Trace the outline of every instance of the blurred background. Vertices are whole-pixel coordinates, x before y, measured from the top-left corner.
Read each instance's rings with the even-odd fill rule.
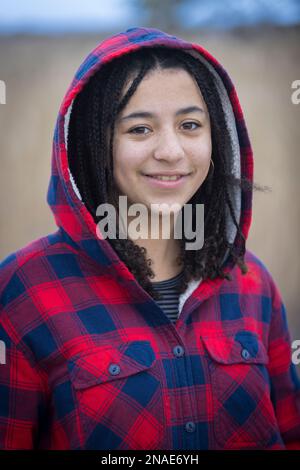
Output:
[[[0,0],[0,79],[7,85],[0,98],[0,159],[1,163],[0,182],[0,259],[33,240],[56,230],[52,213],[45,202],[50,172],[52,138],[59,106],[76,70],[89,52],[106,37],[135,26],[151,26],[201,44],[219,60],[229,73],[236,87],[246,119],[255,157],[255,182],[271,187],[271,192],[254,194],[253,217],[248,246],[267,266],[281,291],[286,306],[292,339],[300,339],[300,310],[299,306],[300,268],[299,242],[300,238],[300,191],[299,180],[300,170],[299,139],[300,105],[292,102],[292,83],[300,78],[300,0],[109,0],[50,0],[37,1]]]

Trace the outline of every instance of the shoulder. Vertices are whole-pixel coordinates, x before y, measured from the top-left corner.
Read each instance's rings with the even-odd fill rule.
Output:
[[[255,254],[250,250],[247,249],[244,257],[248,270],[246,274],[242,275],[238,267],[236,267],[240,274],[238,274],[239,282],[247,286],[253,286],[254,289],[257,289],[257,293],[258,293],[272,297],[279,292],[278,287],[267,265]]]
[[[253,265],[260,269],[264,272],[269,272],[267,267],[266,265],[262,260],[262,259],[257,256],[252,250],[247,249],[245,253],[245,260],[248,265]]]
[[[5,340],[5,344],[15,343],[27,356],[31,356],[30,346],[26,339],[33,325],[37,326],[36,331],[46,340],[47,331],[44,327],[46,317],[51,309],[59,308],[66,298],[61,282],[65,269],[72,269],[73,274],[76,264],[74,258],[78,254],[75,246],[71,246],[65,238],[63,233],[59,228],[57,231],[33,241],[7,256],[0,264],[0,339]]]
[[[244,259],[248,269],[246,273],[242,274],[240,268],[236,265],[231,272],[232,276],[232,283],[230,289],[234,291],[239,296],[240,302],[252,306],[253,311],[262,311],[263,317],[268,319],[273,311],[281,310],[285,308],[281,292],[279,286],[275,280],[268,267],[259,257],[250,250],[246,250]]]
[[[51,259],[51,255],[62,253],[70,252],[71,248],[65,242],[59,229],[55,232],[34,240],[4,258],[0,263],[0,306],[3,308],[16,298],[24,297],[24,294],[29,293],[30,289],[44,280],[50,280],[49,270],[47,270],[47,262]]]

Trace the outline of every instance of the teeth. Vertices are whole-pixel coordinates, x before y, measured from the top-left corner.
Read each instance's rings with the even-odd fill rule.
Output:
[[[180,176],[173,175],[175,176],[152,176],[153,178],[165,181],[175,181],[181,178],[181,174]]]

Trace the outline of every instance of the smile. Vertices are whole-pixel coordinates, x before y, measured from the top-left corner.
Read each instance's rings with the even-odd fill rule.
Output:
[[[171,176],[157,175],[153,176],[151,175],[147,175],[145,176],[149,176],[149,177],[165,181],[174,181],[179,179],[184,175]]]
[[[190,172],[189,174],[179,175],[148,175],[144,174],[142,175],[149,183],[150,184],[158,187],[173,188],[180,186],[183,182],[185,182],[190,175]]]

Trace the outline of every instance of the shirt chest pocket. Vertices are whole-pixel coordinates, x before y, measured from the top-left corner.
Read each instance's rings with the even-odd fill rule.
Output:
[[[218,337],[203,337],[210,376],[212,389],[213,413],[213,424],[216,440],[221,447],[227,449],[235,449],[252,448],[259,449],[266,448],[280,438],[276,419],[270,393],[269,375],[266,366],[268,362],[268,356],[264,344],[255,334],[249,331],[239,331],[234,334]]]
[[[159,444],[163,431],[162,397],[161,385],[157,375],[155,354],[149,341],[132,341],[116,346],[107,344],[95,347],[86,352],[82,352],[69,360],[68,368],[78,412],[82,447],[86,449],[153,449]]]

